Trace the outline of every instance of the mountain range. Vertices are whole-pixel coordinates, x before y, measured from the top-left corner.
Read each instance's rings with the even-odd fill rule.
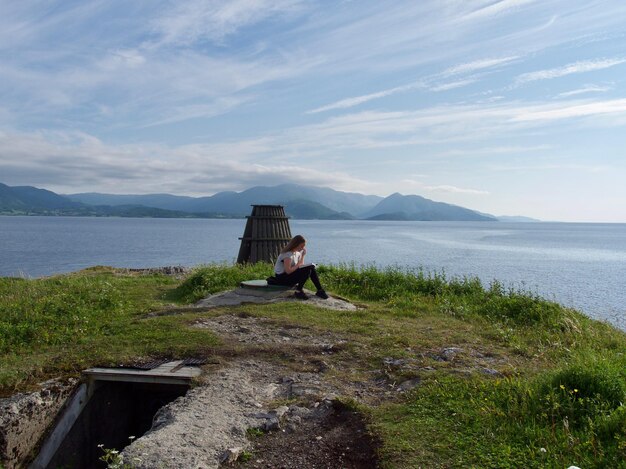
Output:
[[[240,218],[250,213],[251,205],[260,204],[283,205],[288,216],[297,219],[350,219],[405,220],[472,221],[496,221],[497,217],[454,205],[433,201],[417,195],[404,195],[396,193],[385,198],[377,196],[337,191],[329,188],[291,184],[272,186],[256,186],[241,192],[219,192],[212,196],[200,197],[177,196],[169,194],[123,195],[96,193],[84,193],[61,195],[50,191],[29,186],[10,187],[0,182],[0,214],[88,216],[112,216],[178,218]]]

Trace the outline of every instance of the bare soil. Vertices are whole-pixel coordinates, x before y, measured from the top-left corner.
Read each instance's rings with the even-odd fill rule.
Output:
[[[326,468],[365,469],[378,467],[376,460],[376,440],[369,434],[362,418],[359,414],[335,402],[325,411],[314,414],[297,426],[289,424],[283,429],[254,438],[249,453],[249,460],[236,462],[235,468],[262,468],[291,469]]]

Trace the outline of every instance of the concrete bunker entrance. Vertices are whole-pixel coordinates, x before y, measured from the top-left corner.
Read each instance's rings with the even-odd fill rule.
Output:
[[[60,414],[54,427],[43,444],[37,457],[30,466],[31,469],[51,469],[77,467],[88,469],[105,468],[106,464],[99,459],[104,454],[103,448],[120,450],[130,444],[132,439],[140,437],[152,428],[154,415],[165,405],[186,394],[190,387],[192,378],[200,374],[200,368],[186,366],[184,361],[164,363],[151,370],[112,369],[102,368],[89,369],[82,372],[87,379],[78,389]]]

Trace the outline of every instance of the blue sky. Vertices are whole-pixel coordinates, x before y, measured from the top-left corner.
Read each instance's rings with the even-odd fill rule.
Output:
[[[64,193],[92,191],[112,193],[170,193],[195,196],[287,182],[325,186],[339,190],[386,196],[395,192],[415,194],[497,215],[525,215],[545,220],[611,222],[626,222],[626,1],[505,0],[339,1],[262,0],[190,1],[133,0],[65,1],[0,0],[0,181],[10,185],[33,185]]]

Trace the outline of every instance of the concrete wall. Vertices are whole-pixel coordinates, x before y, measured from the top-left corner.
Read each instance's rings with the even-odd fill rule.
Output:
[[[43,383],[39,391],[28,394],[20,394],[4,399],[0,399],[0,465],[7,469],[17,469],[23,466],[25,461],[32,458],[34,449],[49,428],[77,385],[77,379],[64,383],[54,380]]]

